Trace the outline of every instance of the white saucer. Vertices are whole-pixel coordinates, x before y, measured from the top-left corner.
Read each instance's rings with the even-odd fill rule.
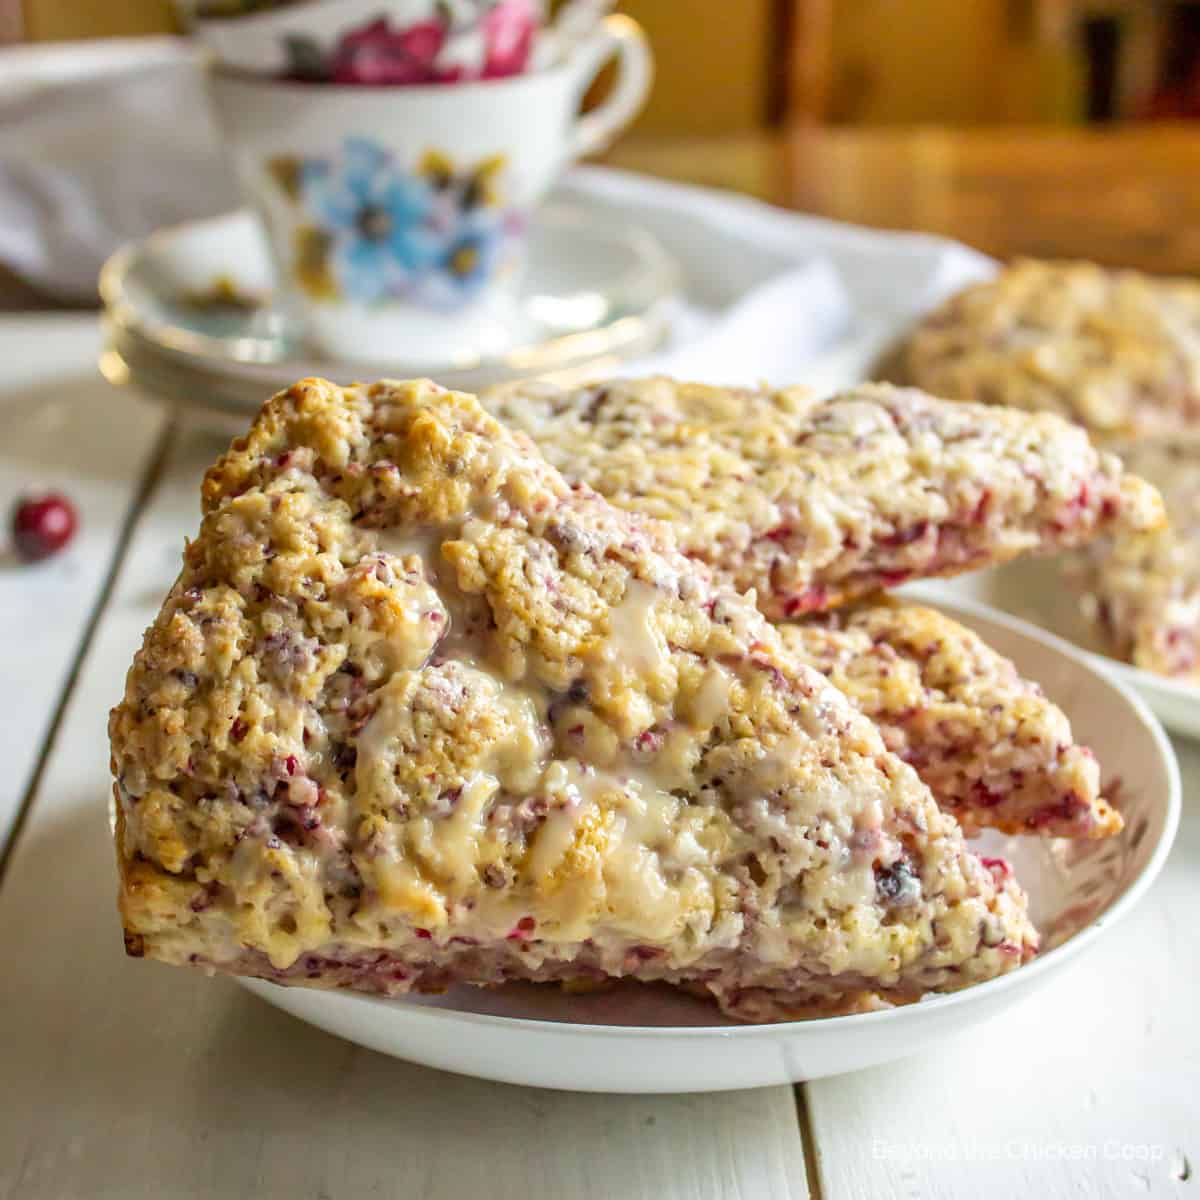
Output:
[[[1105,780],[1121,780],[1117,799],[1128,824],[1120,838],[1089,842],[984,835],[974,844],[1009,858],[1030,896],[1031,912],[1043,938],[1043,952],[1034,962],[1000,979],[889,1011],[763,1026],[731,1025],[704,1002],[663,989],[631,989],[569,996],[551,987],[512,985],[490,991],[458,986],[443,996],[390,1000],[243,980],[244,985],[270,1003],[322,1029],[387,1054],[446,1070],[505,1082],[580,1091],[689,1092],[783,1084],[856,1070],[927,1050],[1026,997],[1132,908],[1153,882],[1165,861],[1177,827],[1181,803],[1178,767],[1170,744],[1148,708],[1117,680],[1098,671],[1085,653],[1014,618],[967,603],[940,604],[1043,685],[1070,717],[1078,740],[1101,747]],[[1070,1019],[1070,1013],[1047,1014],[1047,1020]]]
[[[492,326],[488,353],[465,346],[452,361],[375,364],[322,359],[306,346],[286,313],[270,303],[273,274],[266,240],[256,219],[247,211],[164,230],[118,251],[103,268],[100,283],[108,341],[100,366],[110,382],[135,385],[152,397],[204,422],[240,433],[266,397],[305,376],[320,375],[342,383],[385,377],[435,376],[444,385],[471,391],[494,382],[540,375],[601,375],[629,357],[652,351],[665,335],[679,276],[675,264],[648,233],[575,205],[561,204],[543,208],[531,236],[528,263],[519,297],[499,336]]]

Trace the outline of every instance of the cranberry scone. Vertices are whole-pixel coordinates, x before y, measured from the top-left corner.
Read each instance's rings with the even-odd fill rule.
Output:
[[[730,1015],[756,1021],[897,1002],[995,977],[1020,965],[1037,947],[1023,895],[1003,861],[979,859],[912,769],[887,750],[876,728],[818,672],[798,661],[755,607],[675,550],[665,526],[616,509],[588,488],[572,487],[527,444],[486,415],[473,398],[418,381],[346,388],[310,379],[275,397],[205,478],[201,530],[132,667],[111,723],[123,924],[130,953],[290,983],[392,994],[469,984],[631,978],[702,988]]]
[[[1119,452],[1128,465],[1156,484],[1165,500],[1170,523],[1165,530],[1099,542],[1072,562],[1074,575],[1083,585],[1085,614],[1093,619],[1116,656],[1155,673],[1200,683],[1200,438],[1195,437],[1152,439],[1124,447]]]
[[[1128,270],[1110,270],[1091,263],[1023,260],[954,296],[920,323],[900,355],[905,380],[941,396],[1057,413],[1079,423],[1101,438],[1119,438],[1182,430],[1200,421],[1200,283],[1150,276]]]
[[[992,827],[1011,834],[1037,833],[1049,836],[1096,838],[1120,833],[1123,820],[1101,795],[1099,766],[1091,750],[1075,743],[1067,716],[1045,697],[1038,685],[1023,678],[1012,662],[990,648],[978,635],[938,611],[926,607],[887,601],[827,614],[821,618],[779,627],[786,646],[821,672],[878,726],[889,749],[914,767],[944,810],[951,811],[968,834]]]
[[[919,391],[872,383],[820,401],[800,389],[781,391],[732,390],[654,378],[565,390],[546,383],[520,383],[489,391],[480,400],[500,421],[526,432],[570,482],[588,485],[624,509],[671,522],[683,552],[710,565],[739,590],[754,589],[761,609],[774,620],[819,611],[913,578],[947,575],[1002,562],[1026,551],[1050,551],[1081,544],[1107,529],[1146,529],[1162,522],[1161,501],[1151,487],[1124,473],[1118,458],[1093,449],[1085,433],[1057,416],[940,401]]]

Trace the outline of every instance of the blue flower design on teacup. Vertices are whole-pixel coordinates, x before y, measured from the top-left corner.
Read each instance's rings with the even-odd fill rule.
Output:
[[[316,299],[374,305],[391,300],[405,300],[448,310],[469,302],[504,266],[507,241],[523,226],[519,216],[500,207],[498,186],[506,161],[497,155],[461,171],[440,151],[428,150],[412,168],[403,168],[387,150],[365,137],[346,138],[336,158],[271,159],[268,170],[301,214],[293,236],[293,275],[299,286]]]
[[[463,221],[441,250],[436,270],[428,274],[420,298],[431,307],[452,308],[468,301],[481,291],[494,275],[502,252],[505,233],[504,224],[486,214],[479,214],[476,219]]]
[[[308,160],[301,165],[300,194],[304,208],[330,237],[329,264],[342,294],[356,302],[371,303],[403,292],[413,279],[436,262],[441,251],[440,240],[429,224],[435,201],[427,182],[396,170],[385,152],[366,139],[347,139],[340,162]]]

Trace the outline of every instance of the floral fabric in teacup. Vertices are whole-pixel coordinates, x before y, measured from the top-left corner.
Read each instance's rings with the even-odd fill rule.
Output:
[[[530,0],[461,0],[455,6],[439,2],[430,18],[408,25],[393,25],[386,14],[342,32],[331,46],[297,31],[283,38],[287,62],[286,77],[297,81],[380,86],[444,83],[507,77],[523,72],[528,64],[539,22],[538,4]]]
[[[463,167],[439,151],[427,150],[414,165],[401,164],[384,148],[364,137],[346,138],[338,155],[330,158],[275,157],[267,167],[295,211],[292,271],[296,284],[314,299],[374,305],[398,299],[433,308],[452,309],[466,303],[512,264],[516,238],[525,230],[522,215],[502,207],[500,190],[506,162],[500,155]]]

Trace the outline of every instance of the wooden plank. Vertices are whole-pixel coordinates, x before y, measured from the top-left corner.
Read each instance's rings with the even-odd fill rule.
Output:
[[[108,780],[105,712],[119,695],[126,666],[177,565],[182,536],[196,525],[198,474],[213,456],[213,447],[189,439],[173,450],[130,543],[130,551],[84,664],[0,894],[0,941],[13,965],[0,1026],[0,1056],[8,1105],[0,1127],[0,1196],[13,1200],[58,1197],[354,1197],[372,1195],[434,1200],[591,1197],[783,1200],[807,1195],[800,1137],[790,1088],[686,1097],[610,1097],[541,1092],[454,1077],[379,1056],[308,1028],[245,993],[234,983],[124,958],[114,906],[115,876],[105,814]]]
[[[940,1054],[807,1085],[805,1099],[814,1134],[823,1193],[829,1197],[923,1198],[989,1197],[1090,1198],[1193,1195],[1200,1166],[1200,1036],[1195,1022],[1200,983],[1200,929],[1194,917],[1200,905],[1200,744],[1179,742],[1177,746],[1184,775],[1185,810],[1180,832],[1165,872],[1135,911],[1029,1000],[972,1034],[948,1038]]]
[[[926,231],[963,241],[993,256],[1077,257],[1166,274],[1200,274],[1200,190],[1194,186],[1200,164],[1200,129],[1194,123],[1105,126],[1102,130],[1000,125],[958,129],[919,127],[910,129],[799,125],[788,135],[628,137],[604,156],[611,165],[679,181],[728,188],[827,218],[890,229]]]
[[[728,0],[691,0],[686,4],[664,3],[660,0],[623,0],[620,8],[642,26],[655,53],[655,82],[647,102],[634,127],[664,133],[721,133],[759,127],[763,121],[773,28],[773,0],[739,0],[732,20]],[[697,30],[720,29],[719,37],[697,37]]]
[[[29,786],[64,687],[72,671],[127,520],[151,460],[164,420],[157,410],[113,390],[99,377],[95,365],[100,333],[92,316],[0,317],[0,362],[4,362],[4,383],[0,390],[0,510],[6,518],[15,499],[26,491],[51,488],[63,491],[78,508],[82,527],[64,552],[38,565],[22,565],[8,554],[0,565],[0,688],[7,699],[4,722],[0,722],[0,759],[6,764],[0,784],[0,844],[2,848]]]

